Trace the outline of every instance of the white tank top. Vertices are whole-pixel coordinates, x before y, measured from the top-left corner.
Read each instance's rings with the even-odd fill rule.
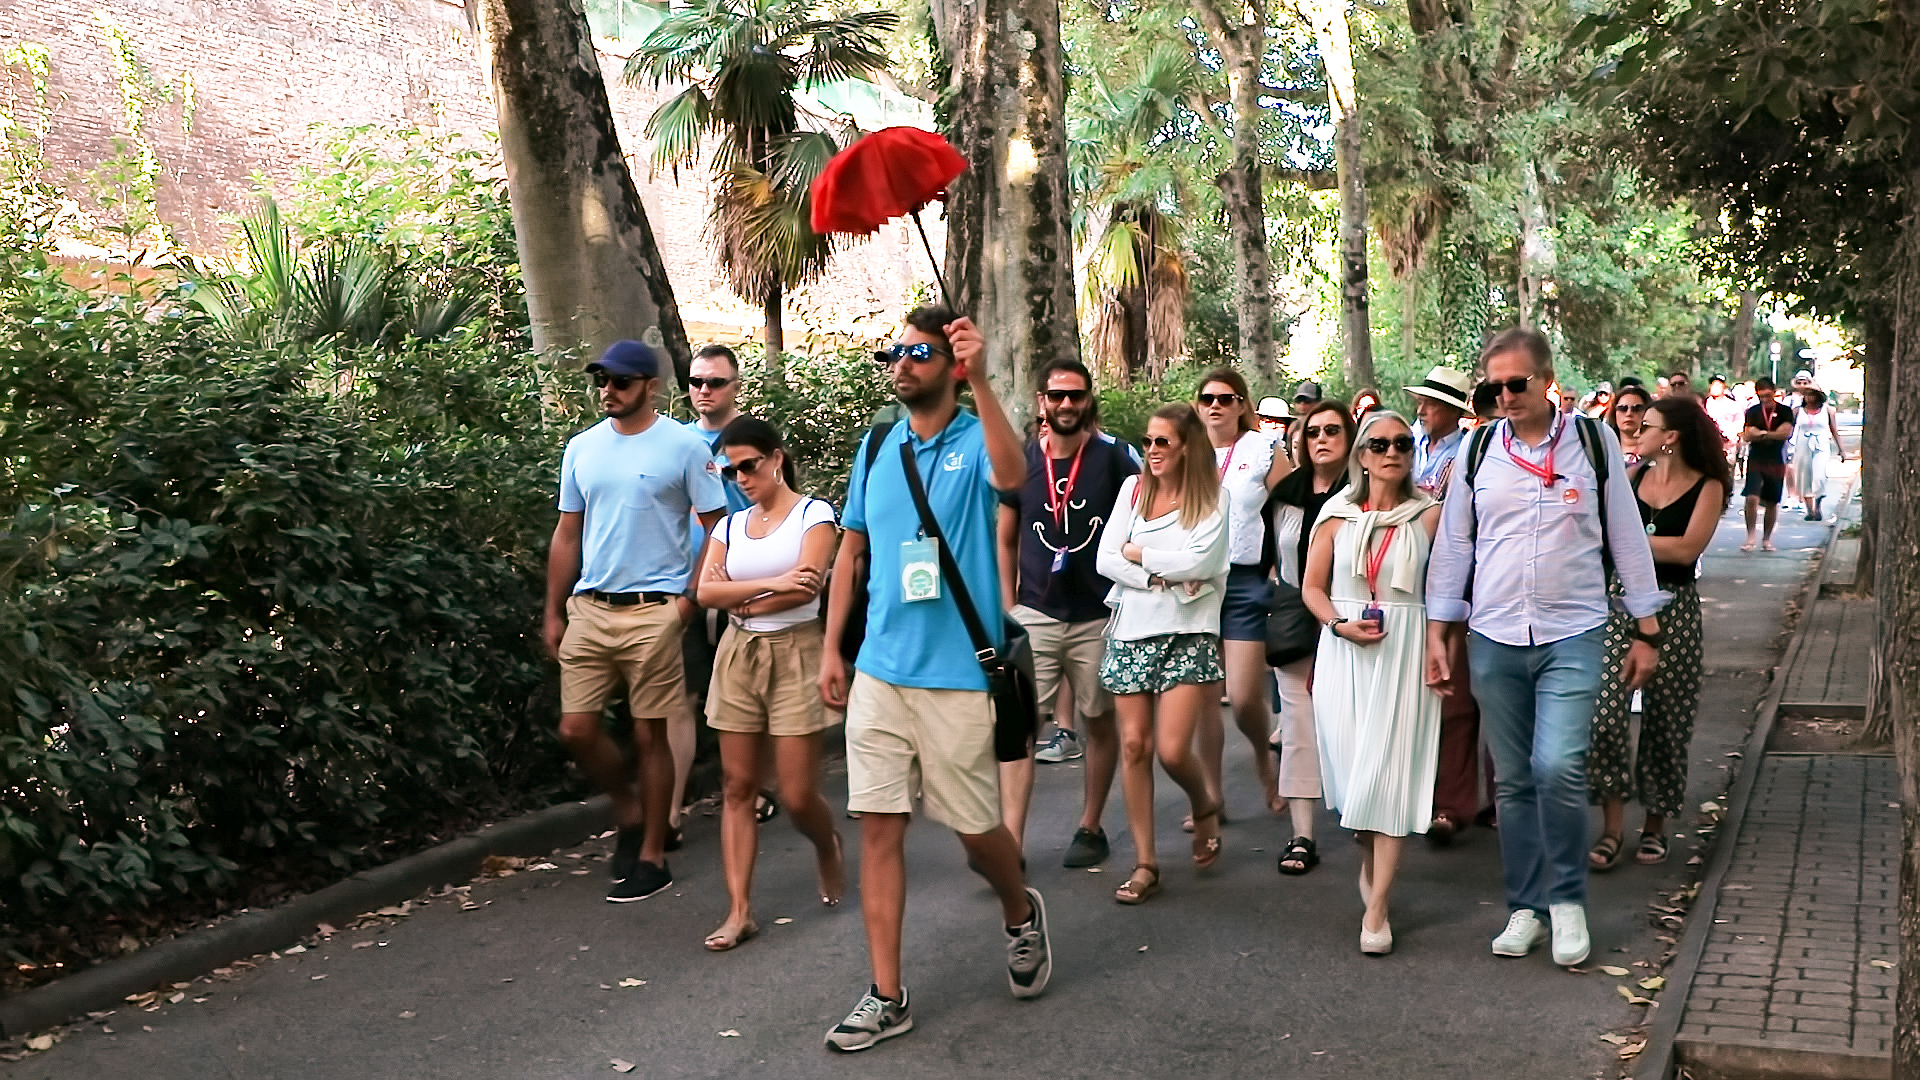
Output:
[[[830,503],[804,496],[770,534],[758,540],[747,533],[747,521],[759,508],[752,507],[729,515],[716,524],[712,535],[726,548],[726,571],[730,578],[739,581],[776,577],[793,569],[800,561],[804,534],[814,525],[835,522],[835,513]],[[764,632],[778,631],[818,618],[821,600],[816,596],[813,600],[788,610],[747,618],[739,624],[749,631]]]

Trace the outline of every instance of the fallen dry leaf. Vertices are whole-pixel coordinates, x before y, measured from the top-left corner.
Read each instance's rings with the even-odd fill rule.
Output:
[[[1634,1057],[1642,1052],[1646,1046],[1645,1041],[1643,1041],[1623,1046],[1619,1052],[1619,1057],[1623,1059]]]
[[[1617,992],[1631,1005],[1648,1005],[1653,1004],[1652,1000],[1635,994],[1630,988],[1624,985],[1616,986]]]
[[[1602,1041],[1617,1045],[1624,1045],[1629,1040],[1624,1036],[1612,1033],[1603,1033],[1599,1037]]]
[[[329,937],[338,932],[332,925],[325,922],[319,922],[316,928],[318,933],[324,937]]]
[[[1880,959],[1873,959],[1868,962],[1873,966],[1887,970],[1891,970],[1896,966],[1891,962]]]
[[[415,1018],[416,1014],[413,1010],[406,1010],[398,1013],[398,1018],[405,1019],[410,1019]]]
[[[577,869],[569,872],[571,876],[582,876],[590,874],[592,871],[585,869]]]
[[[473,901],[469,900],[462,903],[460,910],[465,911],[477,910],[481,905]]]
[[[29,1050],[42,1051],[50,1050],[55,1045],[56,1037],[50,1033],[29,1038],[25,1044]]]
[[[318,981],[326,979],[329,976],[325,974],[319,974],[310,977],[312,981]]]
[[[610,1067],[614,1070],[621,1073],[627,1073],[632,1072],[636,1068],[636,1064],[617,1058],[610,1061]]]
[[[727,1029],[717,1032],[718,1036],[724,1038],[736,1038],[741,1037],[740,1032],[734,1029]]]
[[[1703,813],[1716,813],[1720,812],[1722,808],[1718,803],[1711,801],[1701,803],[1700,810]]]
[[[611,984],[602,983],[598,985],[599,989],[604,990],[610,990],[613,988]]]
[[[625,978],[619,981],[618,985],[622,987],[636,987],[646,985],[646,981],[632,978]]]
[[[413,902],[409,901],[400,905],[392,905],[380,908],[374,914],[379,916],[398,917],[408,915]]]
[[[1650,991],[1657,991],[1664,988],[1666,981],[1663,976],[1653,976],[1647,978],[1641,979],[1638,984],[1642,989]]]
[[[792,923],[793,919],[790,917],[780,917],[773,920],[775,925],[786,925]]]
[[[1137,948],[1137,952],[1143,953],[1149,950],[1149,945],[1143,945]]]
[[[1597,969],[1608,975],[1617,977],[1629,975],[1630,971],[1626,968],[1612,965],[1602,965]]]
[[[357,950],[371,947],[376,943],[372,941],[363,941],[351,944],[351,949]]]
[[[305,945],[297,945],[282,951],[287,955],[296,955],[301,954],[307,951]]]
[[[168,1002],[174,1004],[178,1004],[185,1000],[187,995],[183,992],[176,992],[168,997]]]

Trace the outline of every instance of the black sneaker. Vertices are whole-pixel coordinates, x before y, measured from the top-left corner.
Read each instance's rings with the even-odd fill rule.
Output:
[[[1032,909],[1029,921],[1021,926],[1008,928],[1008,975],[1011,991],[1016,998],[1034,998],[1041,994],[1049,983],[1052,966],[1044,901],[1037,890],[1029,886],[1025,890]]]
[[[906,989],[902,987],[901,1000],[895,1001],[880,996],[877,986],[872,986],[855,1008],[841,1023],[830,1030],[825,1037],[826,1048],[841,1052],[853,1052],[869,1048],[883,1040],[907,1033],[913,1026]]]
[[[1076,830],[1063,861],[1063,866],[1067,868],[1084,868],[1099,864],[1110,855],[1110,846],[1103,829],[1087,829],[1083,827]]]
[[[613,903],[635,902],[649,898],[672,884],[672,876],[663,859],[659,865],[636,859],[634,871],[624,878],[614,882],[606,896],[607,901]]]
[[[638,826],[620,829],[617,834],[616,845],[610,863],[610,873],[613,880],[619,882],[631,876],[637,866],[644,839],[644,829]]]

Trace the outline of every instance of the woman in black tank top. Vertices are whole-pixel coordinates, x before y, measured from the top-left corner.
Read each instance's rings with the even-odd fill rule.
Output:
[[[1668,855],[1665,820],[1681,812],[1685,793],[1687,756],[1701,680],[1702,636],[1695,566],[1711,539],[1727,503],[1731,481],[1718,430],[1703,408],[1691,398],[1664,398],[1652,403],[1628,453],[1638,452],[1642,464],[1631,474],[1638,506],[1652,550],[1657,580],[1673,597],[1659,618],[1667,637],[1654,675],[1644,691],[1638,753],[1632,753],[1628,715],[1632,691],[1620,680],[1621,662],[1630,644],[1633,623],[1618,611],[1609,618],[1603,682],[1594,720],[1587,765],[1590,801],[1604,808],[1605,826],[1589,857],[1593,870],[1610,870],[1623,858],[1624,803],[1637,797],[1647,814],[1634,858],[1645,865],[1663,862]]]

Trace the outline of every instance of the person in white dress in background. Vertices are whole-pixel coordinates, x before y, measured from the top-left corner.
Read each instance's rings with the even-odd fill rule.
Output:
[[[1828,406],[1827,394],[1810,385],[1800,391],[1800,404],[1794,411],[1794,427],[1790,453],[1796,489],[1804,502],[1806,521],[1822,520],[1822,505],[1827,484],[1829,462],[1845,459],[1834,410]]]
[[[1314,708],[1325,802],[1344,827],[1358,832],[1363,854],[1360,887],[1364,904],[1360,948],[1376,956],[1392,951],[1388,903],[1406,836],[1425,832],[1431,822],[1441,723],[1441,699],[1424,682],[1426,618],[1424,584],[1431,543],[1440,519],[1440,504],[1412,484],[1413,439],[1410,428],[1401,416],[1385,410],[1370,413],[1360,427],[1349,462],[1350,485],[1327,502],[1313,531],[1301,591],[1308,609],[1327,627],[1317,651]]]

